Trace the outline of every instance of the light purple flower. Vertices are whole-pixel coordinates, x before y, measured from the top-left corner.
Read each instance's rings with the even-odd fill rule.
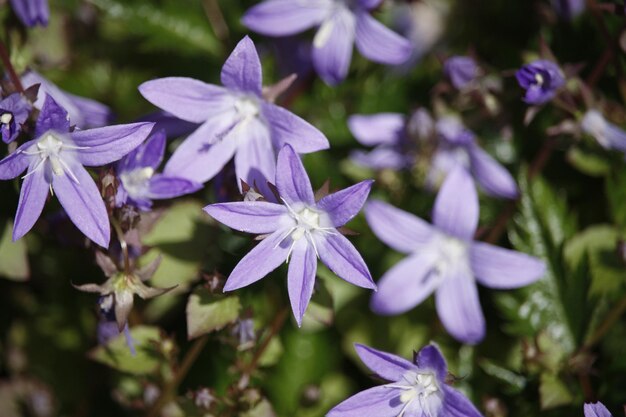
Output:
[[[17,177],[27,169],[22,186],[13,233],[13,240],[21,238],[31,229],[41,214],[49,192],[56,194],[61,204],[72,221],[84,234],[100,246],[108,247],[110,236],[110,226],[107,212],[98,187],[83,166],[102,166],[118,160],[138,146],[146,138],[153,127],[153,123],[140,123],[113,126],[88,130],[70,132],[70,122],[67,112],[48,96],[39,115],[35,131],[35,139],[24,144],[0,162],[0,180],[9,180]]]
[[[452,56],[445,61],[444,68],[444,72],[446,76],[451,82],[454,87],[460,90],[463,89],[472,83],[479,76],[479,68],[475,61],[471,57],[465,56]]]
[[[394,65],[402,64],[410,57],[412,48],[410,42],[380,23],[371,16],[370,12],[380,4],[382,0],[267,0],[249,9],[242,19],[244,25],[256,32],[270,36],[287,36],[302,32],[313,27],[319,27],[313,41],[313,49],[312,54],[314,67],[322,79],[330,85],[336,85],[346,78],[352,57],[353,42],[364,57],[375,62]]]
[[[275,177],[276,159],[275,152],[288,142],[298,153],[308,153],[328,148],[328,141],[320,131],[307,122],[290,112],[263,99],[261,64],[253,42],[246,36],[237,46],[222,68],[221,79],[225,87],[207,84],[190,78],[174,77],[148,81],[139,87],[141,94],[155,105],[184,120],[195,123],[203,123],[178,148],[165,166],[164,173],[203,183],[214,177],[234,155],[237,179],[262,188]]]
[[[21,126],[28,119],[31,108],[30,104],[18,93],[14,93],[0,101],[0,129],[3,142],[8,144],[14,141],[21,131]]]
[[[11,0],[12,7],[15,13],[23,24],[28,27],[33,27],[39,25],[47,27],[50,13],[49,11],[48,0]]]
[[[238,263],[225,284],[224,291],[232,291],[249,285],[263,278],[286,260],[289,264],[288,275],[288,291],[294,315],[300,326],[314,288],[318,258],[331,270],[341,278],[355,285],[370,289],[376,288],[365,262],[354,247],[337,229],[346,224],[359,212],[369,193],[373,181],[364,181],[315,201],[311,185],[303,165],[295,150],[287,144],[279,153],[276,171],[276,185],[282,204],[260,201],[247,201],[215,204],[207,206],[204,210],[215,219],[232,228],[245,232],[266,235],[261,242]]]
[[[163,129],[167,138],[176,138],[189,135],[199,127],[199,124],[186,121],[179,118],[164,111],[160,110],[146,115],[138,119],[137,121],[144,122],[151,122],[155,123],[154,131]]]
[[[626,153],[626,132],[615,125],[606,120],[602,114],[597,110],[593,109],[586,112],[581,122],[581,126],[582,130],[596,139],[600,145],[606,149],[617,150]]]
[[[524,101],[529,104],[536,105],[544,104],[552,99],[556,94],[557,90],[565,84],[565,79],[561,70],[557,64],[551,61],[545,60],[537,60],[524,66],[516,72],[516,77],[520,86],[526,90]]]
[[[116,168],[119,181],[119,186],[116,197],[116,206],[121,206],[130,203],[143,210],[149,210],[152,206],[152,200],[169,199],[195,192],[202,188],[201,184],[182,178],[165,174],[155,173],[162,161],[165,150],[166,138],[164,129],[154,131],[145,142],[119,161]]]
[[[584,413],[585,417],[613,417],[609,411],[600,401],[596,403],[586,403],[584,406]]]
[[[569,20],[573,20],[585,11],[586,5],[586,0],[552,0],[553,7],[557,13],[562,19]]]
[[[544,263],[538,259],[525,254],[473,240],[479,217],[479,205],[476,190],[470,176],[463,168],[457,168],[449,174],[439,192],[433,210],[433,226],[417,217],[380,201],[368,202],[365,211],[368,223],[378,238],[394,249],[410,255],[384,274],[379,283],[379,291],[372,297],[371,307],[376,313],[388,315],[400,314],[413,308],[434,292],[438,314],[444,326],[452,336],[463,342],[473,344],[480,342],[485,335],[485,321],[479,301],[476,280],[487,287],[499,289],[518,288],[534,282],[543,276],[545,269]]]
[[[392,2],[392,13],[393,27],[411,42],[412,46],[412,52],[410,57],[406,62],[402,64],[402,68],[407,70],[411,68],[437,44],[445,32],[446,26],[446,7],[434,2]]]
[[[478,417],[483,416],[466,397],[446,383],[448,373],[447,364],[439,349],[433,344],[426,346],[416,353],[412,362],[400,357],[356,343],[355,348],[362,362],[379,377],[388,382],[383,385],[363,391],[349,398],[329,411],[326,417]]]

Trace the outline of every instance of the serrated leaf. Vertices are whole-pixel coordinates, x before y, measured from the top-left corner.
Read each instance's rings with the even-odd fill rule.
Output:
[[[13,222],[8,221],[5,225],[0,238],[0,276],[15,281],[24,281],[28,280],[30,274],[30,270],[28,261],[26,244],[24,239],[21,239],[16,242],[12,241]]]
[[[217,296],[210,294],[206,289],[199,289],[190,295],[186,308],[187,320],[188,338],[191,339],[221,329],[227,325],[236,321],[239,316],[241,308],[240,299],[236,296]]]
[[[539,386],[541,409],[543,410],[547,410],[562,406],[569,404],[573,401],[572,395],[569,391],[566,386],[557,376],[547,373],[542,373],[540,380],[540,388]]]
[[[160,358],[156,353],[153,345],[161,339],[160,331],[157,327],[147,326],[136,326],[129,331],[136,350],[136,355],[133,355],[127,344],[126,336],[123,333],[111,340],[105,345],[97,347],[89,353],[89,357],[94,360],[122,372],[125,372],[136,375],[145,375],[153,373],[160,366]]]

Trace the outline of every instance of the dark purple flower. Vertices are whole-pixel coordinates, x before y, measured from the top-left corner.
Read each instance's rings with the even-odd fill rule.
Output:
[[[552,0],[553,7],[557,13],[560,17],[566,20],[572,20],[579,16],[579,15],[583,13],[586,7],[586,0]]]
[[[581,122],[581,126],[582,130],[596,139],[600,145],[606,149],[617,150],[626,154],[626,132],[615,125],[606,120],[602,114],[597,110],[593,109],[586,112]]]
[[[551,61],[545,60],[538,60],[526,65],[525,65],[516,72],[516,77],[520,86],[526,90],[524,101],[533,105],[539,105],[545,103],[550,100],[555,96],[557,90],[565,84],[565,80],[561,70],[557,64]]]
[[[12,7],[15,13],[23,24],[28,27],[33,27],[39,25],[47,27],[50,13],[49,11],[48,0],[11,0]]]
[[[444,326],[452,336],[463,342],[473,344],[480,342],[485,335],[485,321],[479,301],[476,280],[487,287],[499,289],[518,288],[534,282],[543,276],[546,265],[538,259],[525,254],[473,240],[479,217],[478,197],[472,179],[463,168],[458,167],[448,175],[437,196],[433,210],[433,226],[417,217],[380,201],[372,201],[367,204],[365,212],[368,223],[378,238],[394,249],[410,255],[384,274],[379,283],[378,292],[374,294],[371,304],[372,309],[379,314],[391,315],[400,314],[413,308],[434,292],[438,314]]]
[[[71,220],[84,234],[100,246],[108,247],[110,236],[110,227],[108,215],[98,187],[84,166],[102,166],[118,160],[143,142],[153,127],[153,123],[138,123],[70,132],[70,120],[67,112],[48,96],[39,115],[35,131],[35,139],[23,144],[13,153],[0,161],[0,180],[8,180],[18,177],[23,171],[28,170],[22,185],[13,234],[14,241],[20,238],[31,229],[41,214],[49,192],[54,192]]]
[[[28,119],[31,106],[19,93],[14,93],[0,101],[0,129],[3,142],[8,144],[14,141],[21,131],[21,126]]]
[[[218,221],[232,228],[245,232],[266,235],[262,241],[237,264],[227,281],[223,291],[232,291],[249,285],[261,279],[286,261],[289,263],[288,278],[288,291],[294,315],[300,326],[314,288],[318,257],[331,270],[340,277],[353,284],[365,288],[374,289],[375,285],[364,261],[352,244],[337,229],[346,224],[359,212],[369,193],[373,181],[364,181],[315,201],[309,178],[298,155],[289,144],[279,152],[276,170],[276,186],[283,205],[264,201],[247,201],[215,204],[207,206],[204,210]]]
[[[471,57],[465,56],[454,56],[447,59],[444,65],[444,72],[447,78],[450,80],[454,87],[460,90],[463,89],[472,83],[479,76],[479,68],[475,61]]]
[[[370,12],[380,4],[382,0],[305,0],[301,1],[285,0],[266,0],[247,11],[242,20],[247,27],[256,32],[271,36],[287,36],[297,34],[313,27],[319,27],[313,41],[312,61],[317,72],[326,83],[334,85],[344,80],[349,70],[354,43],[363,56],[375,62],[395,65],[404,63],[410,56],[412,48],[410,42],[381,24],[371,16]]]
[[[600,401],[596,403],[586,403],[584,406],[584,413],[585,417],[613,417],[609,411]]]
[[[416,353],[412,362],[400,357],[356,343],[355,348],[362,362],[379,377],[388,382],[383,385],[363,391],[349,398],[329,411],[326,417],[478,417],[483,416],[466,397],[446,383],[448,373],[447,364],[444,357],[435,345],[428,345]]]

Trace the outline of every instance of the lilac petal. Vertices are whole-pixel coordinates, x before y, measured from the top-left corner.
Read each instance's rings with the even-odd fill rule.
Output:
[[[315,205],[314,195],[310,181],[300,158],[290,145],[285,145],[279,153],[278,158],[276,172],[276,183],[280,196],[289,204],[302,202],[310,206]]]
[[[585,417],[613,417],[609,411],[600,401],[596,403],[588,403],[584,404],[584,413]]]
[[[367,180],[332,194],[326,196],[317,203],[317,207],[327,213],[331,220],[334,227],[341,227],[350,221],[360,211],[368,196],[374,180]]]
[[[267,195],[267,182],[275,183],[276,157],[270,137],[270,133],[266,125],[256,118],[250,121],[244,121],[246,127],[242,128],[241,137],[245,139],[238,147],[235,157],[235,168],[238,185],[243,180],[248,184],[255,186]]]
[[[398,417],[400,412],[405,404],[399,398],[402,392],[400,390],[385,386],[378,386],[358,393],[344,401],[329,411],[325,417]]]
[[[270,103],[263,103],[262,107],[262,111],[265,118],[269,123],[272,135],[272,139],[277,149],[282,149],[283,145],[290,144],[297,153],[310,153],[329,148],[329,143],[324,134],[315,127],[303,119],[288,110]]]
[[[487,153],[478,146],[472,146],[469,151],[471,172],[474,177],[484,190],[491,195],[501,197],[513,199],[518,197],[519,191],[514,179],[509,172]]]
[[[24,172],[29,165],[31,158],[23,152],[35,144],[37,140],[33,140],[22,145],[12,153],[0,161],[0,180],[9,180],[17,177]]]
[[[237,45],[226,61],[221,72],[221,81],[223,85],[232,90],[253,93],[260,97],[262,93],[262,71],[260,59],[254,44],[248,36],[245,36]]]
[[[315,282],[317,267],[317,260],[314,248],[308,243],[306,239],[300,239],[294,246],[289,264],[288,273],[288,288],[289,296],[294,316],[299,327],[301,327],[303,317],[312,296]]]
[[[72,111],[67,109],[70,116],[70,120],[81,128],[90,128],[107,126],[113,121],[114,115],[111,109],[107,106],[94,100],[74,95],[69,93],[65,93],[68,98],[72,103],[80,112],[80,116],[78,120],[72,119]]]
[[[546,273],[546,266],[544,262],[539,259],[520,252],[506,249],[485,243],[479,242],[473,242],[470,248],[470,259],[473,271],[478,282],[490,288],[499,289],[510,289],[517,288],[531,284],[541,278]]]
[[[46,98],[38,118],[35,130],[35,137],[38,138],[47,132],[51,130],[61,133],[65,133],[69,131],[70,127],[70,123],[69,116],[66,110],[62,107],[50,96],[46,96]]]
[[[387,203],[378,200],[374,200],[367,203],[365,210],[366,219],[370,227],[379,239],[392,248],[403,253],[412,253],[424,247],[431,239],[433,232],[432,226],[414,215],[399,209]]]
[[[329,18],[323,22],[314,39],[312,56],[315,69],[318,74],[327,84],[332,85],[338,84],[346,78],[352,57],[353,46],[356,28],[356,18],[350,11],[344,8],[340,8]]]
[[[413,47],[409,41],[385,26],[372,17],[368,12],[364,11],[357,14],[356,23],[356,46],[362,55],[372,61],[385,64],[398,65],[404,63],[410,58]]]
[[[164,130],[167,138],[175,138],[188,135],[195,131],[199,126],[199,124],[186,121],[179,118],[163,110],[158,110],[158,111],[148,114],[139,118],[137,121],[150,122],[155,122],[155,130]]]
[[[225,88],[208,84],[194,79],[183,77],[168,77],[145,82],[139,86],[140,93],[151,103],[183,120],[196,123],[201,123],[234,107],[235,100],[231,93]]]
[[[411,155],[401,151],[401,149],[397,147],[390,147],[383,145],[381,145],[369,152],[357,150],[350,153],[350,159],[356,164],[376,170],[390,169],[395,170],[400,170],[405,168],[411,164]]]
[[[315,237],[316,247],[321,261],[332,271],[338,276],[346,281],[363,288],[372,289],[376,289],[376,286],[363,259],[359,253],[349,240],[339,233],[334,233]]]
[[[451,417],[482,417],[482,415],[470,401],[466,397],[456,390],[446,385],[443,385],[444,395],[444,403],[442,412],[442,416]]]
[[[405,116],[397,113],[380,113],[372,115],[354,115],[349,117],[348,121],[348,125],[351,132],[360,143],[367,146],[371,146],[383,144],[397,144],[403,135],[405,126]]]
[[[37,25],[46,26],[47,27],[50,13],[49,11],[48,0],[11,0],[11,4],[14,11],[20,20],[25,26],[32,27]]]
[[[165,150],[166,142],[165,130],[153,130],[153,131],[145,142],[145,143],[133,150],[121,160],[118,166],[118,171],[122,172],[127,171],[131,171],[138,168],[145,168],[147,167],[156,170],[162,161]]]
[[[30,231],[40,216],[46,201],[49,191],[49,183],[46,181],[44,169],[40,169],[25,177],[22,184],[13,233],[13,240],[16,241]],[[33,169],[38,162],[34,160],[29,169]]]
[[[231,273],[224,288],[225,292],[236,290],[249,285],[261,279],[278,267],[286,260],[289,252],[290,240],[284,238],[286,230],[280,229],[264,239],[254,248],[239,262]]]
[[[87,171],[80,164],[74,164],[71,169],[78,183],[68,175],[54,175],[52,182],[53,189],[61,204],[72,221],[80,231],[97,244],[105,248],[108,248],[110,237],[110,227],[109,220],[106,208],[99,191],[94,181]]]
[[[82,165],[89,166],[101,166],[118,160],[136,148],[143,142],[153,129],[154,124],[145,122],[122,125],[118,125],[73,132],[71,135],[74,144],[82,148],[77,151],[78,158]]]
[[[205,212],[218,221],[234,229],[248,233],[254,233],[261,234],[272,233],[283,228],[283,220],[288,213],[285,205],[271,203],[262,201],[246,201],[240,202],[221,203],[209,205],[204,208]]]
[[[415,358],[417,366],[421,369],[431,370],[435,372],[439,383],[444,383],[448,373],[446,361],[438,347],[432,344],[430,344],[421,349],[418,353]]]
[[[439,283],[436,275],[433,271],[435,260],[428,252],[421,254],[414,254],[399,262],[386,272],[378,283],[378,291],[373,294],[370,305],[372,310],[378,314],[387,315],[394,315],[403,313],[417,306],[435,290]]]
[[[169,177],[161,174],[155,174],[150,180],[148,191],[148,194],[151,199],[169,199],[188,194],[191,194],[203,188],[202,184],[191,181],[186,179]]]
[[[485,332],[485,320],[483,315],[475,282],[468,268],[459,267],[445,275],[442,282],[436,292],[436,306],[439,317],[447,331],[458,340],[470,344],[476,344],[484,338]]]
[[[382,2],[384,0],[358,0],[358,5],[363,8],[370,10],[375,8],[379,6]]]
[[[433,210],[433,223],[440,229],[449,234],[465,240],[471,240],[476,230],[479,216],[479,205],[477,193],[472,179],[465,169],[458,167],[448,174],[437,196]]]
[[[332,9],[333,1],[327,0],[310,0],[304,2],[289,0],[268,0],[260,3],[246,12],[242,19],[242,23],[252,31],[266,35],[273,36],[283,36],[292,35],[306,30],[321,23]]]
[[[377,375],[387,381],[398,381],[402,379],[403,375],[412,370],[416,370],[416,366],[412,363],[401,357],[374,349],[370,347],[360,344],[355,344],[355,349],[362,362],[372,371]]]

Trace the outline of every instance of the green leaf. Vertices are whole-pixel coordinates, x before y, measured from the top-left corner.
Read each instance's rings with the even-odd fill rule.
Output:
[[[187,318],[188,338],[192,339],[201,335],[221,329],[227,325],[237,320],[241,308],[240,299],[236,296],[219,296],[211,295],[206,289],[199,289],[190,295],[186,310]]]
[[[527,381],[525,377],[495,363],[488,359],[481,359],[478,364],[486,374],[505,384],[509,391],[513,394],[520,393],[525,388]]]
[[[128,345],[124,333],[111,340],[105,345],[97,347],[89,353],[89,357],[94,360],[122,372],[138,375],[145,375],[150,374],[156,371],[160,363],[160,359],[154,348],[154,344],[160,341],[161,337],[159,328],[150,326],[136,326],[129,331],[136,350],[136,355],[133,355]]]
[[[271,404],[265,399],[263,399],[252,409],[246,412],[240,414],[241,417],[277,417],[273,409]]]
[[[540,380],[540,388],[539,386],[541,410],[547,410],[569,404],[574,400],[566,385],[556,376],[548,373],[542,373]]]
[[[570,148],[567,154],[567,161],[580,171],[590,176],[599,177],[604,176],[609,173],[611,166],[610,162],[602,155],[594,153],[588,150],[584,150],[575,146]]]
[[[24,281],[28,280],[30,274],[30,270],[28,261],[26,244],[23,238],[14,243],[11,236],[13,228],[13,222],[9,221],[5,225],[0,238],[0,276],[15,281]]]

